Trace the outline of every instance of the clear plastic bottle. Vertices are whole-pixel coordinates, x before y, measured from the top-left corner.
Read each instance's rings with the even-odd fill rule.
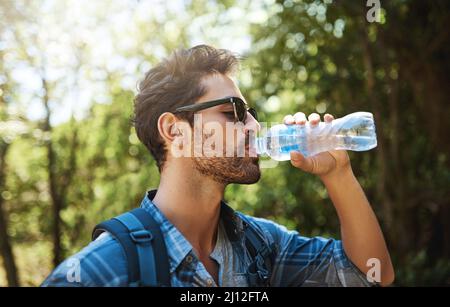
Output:
[[[273,160],[282,161],[290,160],[290,151],[299,151],[306,156],[311,156],[321,152],[332,150],[341,150],[364,151],[369,150],[377,146],[377,142],[373,115],[368,112],[356,112],[335,120],[330,123],[321,122],[315,127],[311,127],[308,123],[304,125],[291,125],[279,124],[270,128],[264,136],[256,138],[256,150],[259,155],[269,155]]]

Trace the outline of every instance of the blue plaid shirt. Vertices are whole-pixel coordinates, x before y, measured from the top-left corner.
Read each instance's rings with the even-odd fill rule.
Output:
[[[276,255],[271,276],[270,285],[275,286],[371,286],[365,275],[352,264],[345,254],[341,241],[319,237],[309,238],[301,236],[295,231],[289,231],[284,227],[265,219],[247,216],[248,221],[261,229],[268,243],[274,242],[276,246]],[[251,260],[245,245],[241,218],[223,201],[216,245],[210,257],[218,263],[219,267],[218,285],[197,258],[190,243],[151,201],[156,193],[153,189],[144,198],[140,206],[148,211],[160,225],[169,257],[171,285],[179,287],[186,286],[248,286],[246,271]],[[47,278],[41,286],[128,286],[128,272],[125,254],[120,244],[109,233],[104,233],[78,253],[64,261]]]

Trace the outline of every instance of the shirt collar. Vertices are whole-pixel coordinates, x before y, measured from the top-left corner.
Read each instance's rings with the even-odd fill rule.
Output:
[[[170,222],[152,201],[158,190],[149,190],[140,204],[142,208],[149,212],[159,225],[163,234],[169,258],[170,272],[174,272],[187,256],[193,250],[192,246],[176,227]],[[221,202],[221,207],[220,218],[223,223],[227,236],[230,241],[237,241],[241,239],[243,231],[242,221],[233,209],[227,205],[223,199]]]

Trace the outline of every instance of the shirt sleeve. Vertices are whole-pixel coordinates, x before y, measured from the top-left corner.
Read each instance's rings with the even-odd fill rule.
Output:
[[[327,287],[352,286],[356,287],[375,286],[376,284],[369,282],[364,274],[350,261],[346,255],[341,240],[330,239],[319,237],[314,237],[310,238],[301,236],[298,232],[288,230],[284,227],[268,220],[257,218],[252,218],[261,228],[267,237],[277,245],[277,253],[272,271],[271,282],[271,286],[318,286]]]
[[[119,243],[108,234],[105,233],[85,247],[83,250],[67,259],[58,266],[44,281],[41,285],[43,287],[96,287],[119,286],[127,286],[128,281],[126,257]]]

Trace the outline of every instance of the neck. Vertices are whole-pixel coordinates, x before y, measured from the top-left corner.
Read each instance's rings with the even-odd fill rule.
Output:
[[[163,170],[158,190],[153,200],[153,202],[162,212],[166,217],[183,235],[191,244],[197,253],[209,255],[212,251],[215,245],[217,231],[220,214],[220,203],[223,198],[225,185],[216,182],[209,178],[199,174],[191,167],[185,166],[181,166],[176,168],[167,168]]]

